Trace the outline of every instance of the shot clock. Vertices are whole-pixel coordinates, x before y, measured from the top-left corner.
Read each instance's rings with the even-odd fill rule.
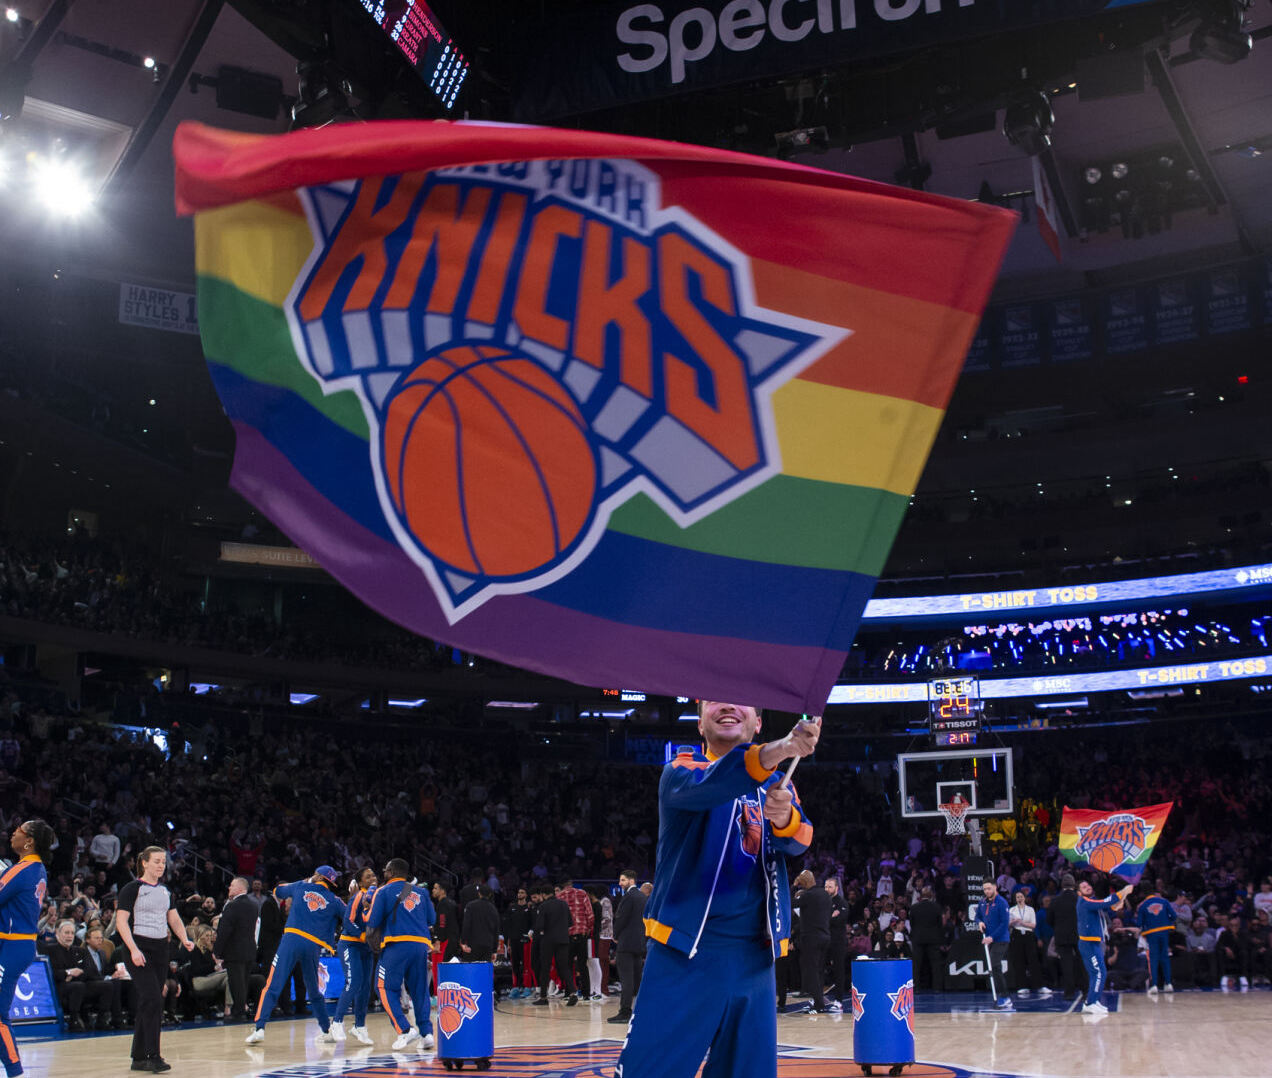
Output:
[[[982,702],[980,696],[978,679],[970,676],[947,676],[930,680],[928,687],[930,729],[937,747],[974,746],[982,723]]]

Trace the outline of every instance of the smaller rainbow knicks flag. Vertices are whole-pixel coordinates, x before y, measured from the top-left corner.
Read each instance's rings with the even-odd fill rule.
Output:
[[[1087,810],[1064,807],[1059,836],[1059,851],[1078,867],[1090,867],[1106,873],[1118,875],[1132,883],[1138,881],[1162,832],[1174,802],[1170,802],[1139,808],[1111,810]]]
[[[800,712],[821,713],[925,463],[1017,218],[998,208],[905,190],[779,161],[625,136],[493,124],[402,121],[332,126],[272,138],[182,124],[174,138],[178,211],[195,216],[199,317],[208,368],[238,439],[231,484],[364,602],[408,629],[471,652],[587,685],[732,700]]]

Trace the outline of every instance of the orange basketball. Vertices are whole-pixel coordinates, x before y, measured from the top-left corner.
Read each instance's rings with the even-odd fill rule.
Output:
[[[383,466],[389,493],[400,519],[423,548],[440,562],[465,574],[512,578],[528,574],[558,558],[576,542],[590,517],[598,482],[596,457],[582,414],[569,392],[535,361],[497,346],[453,346],[427,359],[395,386],[386,403],[382,435]]]
[[[445,1006],[440,1009],[438,1016],[438,1024],[443,1033],[449,1036],[455,1032],[462,1023],[462,1017],[458,1009],[453,1006]]]
[[[1121,846],[1112,842],[1106,842],[1093,849],[1088,857],[1089,864],[1097,870],[1108,873],[1113,871],[1123,860],[1125,855]]]

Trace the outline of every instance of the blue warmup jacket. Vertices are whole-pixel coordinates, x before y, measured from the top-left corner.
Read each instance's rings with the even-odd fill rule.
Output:
[[[358,889],[351,898],[346,910],[339,938],[342,942],[366,944],[366,922],[376,890],[374,886],[366,891]]]
[[[47,887],[46,869],[43,863],[36,855],[28,855],[15,863],[0,876],[0,941],[30,941],[33,945],[36,939],[38,922]],[[7,1016],[0,1014],[0,1021]]]
[[[1114,893],[1102,900],[1098,900],[1079,895],[1077,902],[1077,927],[1079,941],[1100,943],[1105,939],[1107,934],[1105,912],[1119,901]]]
[[[777,772],[764,769],[759,762],[760,745],[737,746],[721,758],[711,758],[697,750],[679,754],[663,769],[659,789],[659,831],[654,886],[645,909],[646,936],[693,957],[705,930],[715,894],[725,892],[731,883],[720,876],[739,811],[739,798],[755,798],[761,810],[769,787],[782,778]],[[767,897],[766,914],[769,939],[775,958],[788,952],[792,913],[784,855],[797,856],[807,851],[814,831],[795,796],[791,822],[780,830],[760,816],[760,850]]]
[[[332,891],[326,881],[316,884],[306,880],[278,885],[273,892],[276,900],[292,899],[283,935],[291,934],[300,936],[317,944],[330,953],[335,953],[335,942],[345,915],[345,905]]]
[[[1141,935],[1146,937],[1154,933],[1168,932],[1177,926],[1177,916],[1171,904],[1160,895],[1154,894],[1144,899],[1138,907],[1136,921],[1141,930]]]
[[[401,878],[394,878],[375,890],[365,924],[366,929],[383,929],[382,943],[386,946],[398,942],[419,942],[431,947],[431,932],[436,916],[430,897],[424,889],[413,885]],[[410,892],[398,903],[403,888],[409,888]]]
[[[987,902],[983,899],[977,904],[976,919],[985,925],[985,934],[995,942],[1008,942],[1010,937],[1009,914],[1009,907],[1004,897],[999,893],[992,902]]]

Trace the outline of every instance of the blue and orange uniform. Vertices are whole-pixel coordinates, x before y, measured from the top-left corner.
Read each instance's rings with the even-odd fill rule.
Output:
[[[1159,894],[1152,894],[1145,898],[1138,907],[1136,920],[1148,948],[1149,960],[1149,984],[1160,989],[1172,983],[1172,976],[1169,941],[1171,932],[1177,927],[1177,915],[1171,903]]]
[[[12,1033],[6,1022],[19,980],[36,956],[37,925],[47,888],[47,879],[44,863],[32,853],[20,859],[0,876],[0,1054],[9,1078],[22,1074],[23,1070]]]
[[[680,753],[662,772],[659,789],[659,830],[654,887],[645,908],[645,928],[651,943],[626,1040],[616,1069],[615,1078],[693,1078],[707,1056],[702,1078],[773,1078],[776,1072],[775,960],[788,952],[792,913],[785,858],[806,852],[814,831],[795,797],[789,822],[779,829],[762,815],[768,790],[782,777],[759,764],[760,745],[738,745],[720,758],[698,751]]]
[[[1105,960],[1105,940],[1107,936],[1107,911],[1120,902],[1118,896],[1113,894],[1101,900],[1079,895],[1077,901],[1077,916],[1078,948],[1088,979],[1087,1005],[1099,1003],[1102,990],[1107,978],[1107,968]]]
[[[404,982],[413,1003],[417,1029],[424,1037],[431,1034],[429,978],[430,974],[431,934],[436,915],[430,898],[426,891],[401,877],[393,877],[376,890],[366,921],[366,929],[381,931],[383,947],[375,973],[375,985],[380,1001],[400,1037],[411,1028],[401,1003],[401,990]]]
[[[290,898],[291,904],[281,941],[272,963],[255,1017],[256,1030],[263,1029],[295,967],[299,963],[312,1008],[324,1033],[330,1029],[330,1018],[319,982],[318,961],[321,953],[335,954],[334,944],[345,915],[345,904],[333,893],[326,879],[315,882],[304,880],[277,886],[272,894],[280,903]]]
[[[369,947],[366,941],[366,922],[376,890],[374,886],[366,890],[357,890],[348,904],[337,947],[345,978],[344,987],[337,1003],[333,1021],[341,1022],[351,1008],[353,1012],[355,1027],[365,1027],[374,965]]]

